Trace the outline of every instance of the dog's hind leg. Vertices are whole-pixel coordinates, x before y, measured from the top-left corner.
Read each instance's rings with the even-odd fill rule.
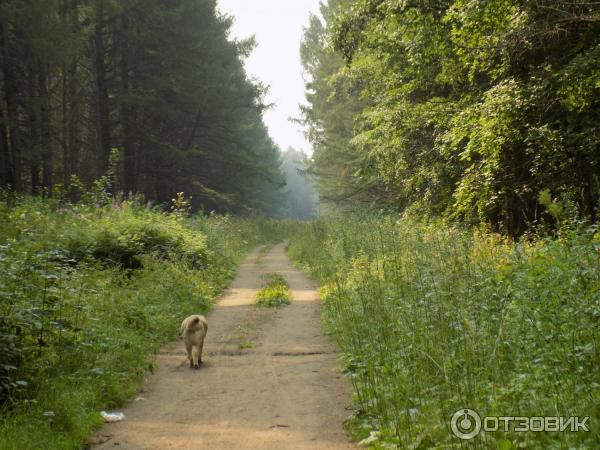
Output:
[[[185,345],[186,347],[187,357],[190,363],[190,368],[193,368],[193,347],[190,343],[186,342]]]
[[[194,345],[192,350],[192,354],[193,364],[191,367],[192,367],[195,369],[199,369],[198,358],[199,360],[199,347]]]
[[[203,339],[200,344],[199,347],[199,364],[202,364],[202,357],[203,349],[204,339]]]

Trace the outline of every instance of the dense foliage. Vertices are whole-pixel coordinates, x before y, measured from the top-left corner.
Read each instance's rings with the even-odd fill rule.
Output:
[[[550,0],[545,1],[513,0],[487,2],[464,0],[397,1],[393,0],[330,0],[322,9],[323,19],[313,17],[303,43],[303,62],[308,75],[307,98],[304,119],[315,148],[313,165],[324,199],[347,205],[371,199],[379,205],[465,219],[475,223],[485,222],[510,235],[521,235],[529,226],[544,219],[553,224],[562,219],[548,210],[548,203],[562,207],[562,213],[596,221],[600,184],[600,6],[595,2]],[[539,196],[550,197],[550,202],[541,202]]]
[[[100,420],[99,411],[119,405],[133,394],[145,373],[152,368],[153,353],[165,343],[175,339],[180,319],[192,313],[205,312],[233,274],[237,263],[247,250],[268,239],[280,236],[280,225],[270,221],[232,219],[220,216],[186,218],[178,210],[169,215],[131,201],[71,206],[37,198],[17,199],[9,195],[7,201],[0,202],[0,449],[48,448],[79,448]]]
[[[282,199],[279,151],[269,136],[262,120],[264,87],[246,77],[242,62],[254,46],[252,40],[237,42],[227,39],[232,20],[216,12],[216,0],[185,0],[176,2],[163,0],[5,0],[0,3],[0,188],[8,186],[15,191],[76,199],[80,183],[87,185],[110,174],[113,192],[142,193],[150,200],[166,203],[179,191],[192,196],[194,209],[241,212],[273,213]]]
[[[566,232],[560,240],[541,239],[536,242],[515,244],[498,236],[460,228],[400,221],[392,217],[333,220],[299,226],[289,248],[290,255],[325,284],[322,290],[326,327],[345,354],[345,361],[355,389],[355,410],[352,430],[361,438],[379,436],[375,444],[389,444],[389,448],[545,448],[594,448],[600,440],[599,430],[591,425],[600,421],[600,355],[598,345],[600,334],[600,274],[597,269],[600,236],[593,228],[582,234]],[[485,433],[471,441],[459,441],[450,431],[450,419],[456,411],[469,407],[483,416],[570,416],[589,417],[590,432],[506,432]]]

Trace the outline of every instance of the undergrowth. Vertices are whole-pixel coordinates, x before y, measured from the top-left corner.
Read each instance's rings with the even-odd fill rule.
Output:
[[[428,225],[384,217],[355,220],[333,220],[299,225],[288,250],[292,258],[323,283],[324,324],[342,350],[355,393],[355,409],[350,428],[357,439],[369,438],[375,448],[544,448],[595,448],[600,440],[600,326],[600,235],[592,228],[564,234],[559,239],[539,238],[535,241],[515,243],[492,234],[439,224]],[[450,420],[455,411],[469,407],[484,416],[589,416],[589,432],[518,432],[514,430],[483,433],[471,441],[461,441],[451,433]]]
[[[282,225],[274,221],[240,220],[218,216],[188,218],[181,214],[167,214],[133,201],[110,202],[103,205],[69,205],[33,198],[7,198],[0,202],[0,449],[57,449],[80,448],[94,428],[100,425],[99,410],[117,407],[133,395],[146,372],[153,370],[153,353],[165,343],[175,338],[182,316],[207,311],[218,294],[234,274],[236,265],[250,248],[282,235]]]
[[[256,301],[259,306],[270,307],[278,307],[286,305],[291,302],[291,292],[288,284],[284,277],[276,273],[268,273],[263,276],[263,288],[256,294]]]

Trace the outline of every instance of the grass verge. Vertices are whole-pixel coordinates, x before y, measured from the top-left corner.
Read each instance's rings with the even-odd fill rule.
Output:
[[[64,205],[39,199],[26,198],[0,202],[0,449],[79,449],[93,430],[101,424],[99,411],[119,407],[135,393],[142,379],[153,367],[153,355],[161,346],[175,338],[182,317],[207,311],[235,272],[236,265],[249,249],[281,235],[281,225],[274,221],[240,220],[217,216],[187,218],[146,208],[134,202],[112,203],[104,206]]]
[[[355,409],[350,428],[357,439],[367,438],[375,448],[490,448],[507,450],[515,448],[594,448],[600,440],[600,408],[600,278],[599,263],[600,235],[592,228],[553,239],[516,243],[479,231],[435,224],[430,225],[384,217],[355,220],[335,220],[299,225],[288,250],[293,260],[322,282],[323,316],[326,328],[344,353],[347,370],[354,386]],[[454,412],[469,407],[484,416],[589,417],[589,432],[516,432],[513,425],[506,431],[486,432],[469,441],[461,441],[451,433],[450,422]]]

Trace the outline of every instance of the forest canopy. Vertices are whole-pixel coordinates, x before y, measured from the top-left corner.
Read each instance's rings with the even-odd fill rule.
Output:
[[[254,46],[253,40],[237,41],[228,38],[233,18],[219,14],[214,0],[3,0],[0,5],[0,186],[20,192],[76,199],[79,186],[89,187],[95,181],[114,193],[142,193],[150,200],[166,204],[180,191],[191,197],[196,209],[243,213],[271,213],[279,207],[285,182],[280,169],[280,152],[268,134],[262,118],[265,88],[247,77],[242,62]]]
[[[330,0],[322,5],[321,17],[314,15],[303,39],[302,58],[307,77],[307,99],[303,119],[315,149],[312,166],[323,199],[349,210],[359,202],[433,216],[442,216],[491,225],[495,229],[516,237],[540,221],[553,225],[567,218],[596,221],[600,186],[600,4],[583,0],[421,1],[371,0]]]

